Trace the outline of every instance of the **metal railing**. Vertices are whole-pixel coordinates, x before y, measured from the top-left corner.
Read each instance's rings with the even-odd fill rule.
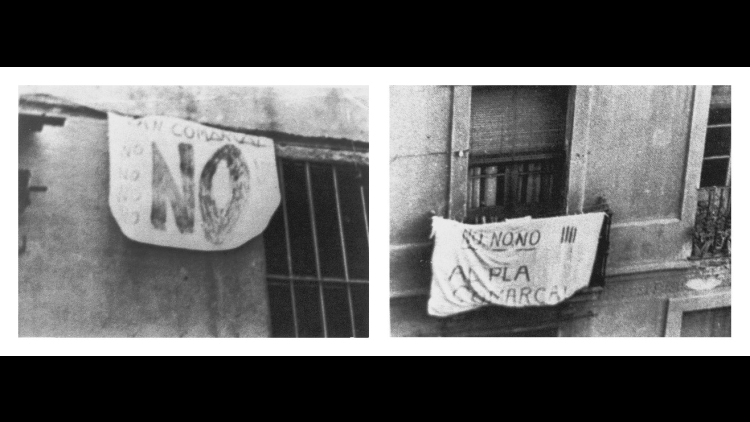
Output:
[[[531,215],[536,218],[560,214],[562,210],[559,194],[561,190],[562,168],[559,154],[548,154],[526,157],[522,160],[486,160],[482,158],[473,159],[469,169],[468,185],[467,218],[468,222],[492,222],[501,219],[527,215]]]
[[[692,259],[700,259],[731,256],[731,187],[716,187],[698,188],[698,202],[693,237]]]

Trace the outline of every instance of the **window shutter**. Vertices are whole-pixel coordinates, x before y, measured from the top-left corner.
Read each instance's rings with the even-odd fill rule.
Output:
[[[563,151],[566,125],[566,106],[568,99],[568,88],[540,86],[492,86],[472,88],[471,109],[471,150],[473,155],[507,155]]]

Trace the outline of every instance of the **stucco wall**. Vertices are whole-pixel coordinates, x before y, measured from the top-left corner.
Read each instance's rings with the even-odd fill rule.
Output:
[[[159,247],[133,242],[123,235],[111,214],[108,203],[109,175],[109,158],[106,120],[70,117],[63,127],[45,127],[41,133],[19,136],[19,168],[31,170],[31,184],[47,186],[47,192],[31,194],[31,203],[19,217],[19,336],[98,337],[269,336],[269,326],[263,243],[262,235],[235,250],[210,253]]]
[[[305,136],[339,138],[369,142],[369,125],[368,87],[301,87],[291,86],[263,87],[241,86],[20,86],[18,94],[41,93],[53,95],[84,105],[99,109],[135,115],[164,115],[232,127],[272,131]]]
[[[690,86],[647,87],[577,86],[572,133],[569,208],[574,212],[594,204],[600,196],[605,198],[614,212],[607,284],[603,291],[582,295],[556,309],[571,319],[560,324],[560,334],[564,336],[662,336],[670,297],[690,297],[703,295],[687,287],[688,279],[706,277],[697,266],[686,261],[695,206],[694,192],[700,172],[700,159],[703,141],[695,123],[707,119],[707,108],[695,107],[696,90]],[[427,316],[426,306],[430,277],[431,244],[428,237],[430,212],[445,216],[448,200],[449,158],[452,99],[450,87],[391,87],[391,322],[394,335],[411,336],[449,335],[456,330],[455,323]],[[529,319],[555,322],[542,311],[513,315],[498,310],[494,316],[481,315],[467,318],[460,323],[468,330],[491,330],[502,324],[529,324]],[[731,281],[726,270],[716,290],[730,290]]]
[[[445,215],[447,209],[449,170],[450,131],[452,100],[452,88],[436,86],[406,87],[393,86],[391,90],[390,115],[391,126],[390,175],[391,292],[397,294],[421,291],[424,287],[424,281],[429,275],[430,246],[429,239],[431,215]]]
[[[584,196],[584,208],[594,204],[599,197],[605,197],[614,214],[611,236],[612,245],[609,263],[610,268],[683,261],[689,256],[695,209],[697,185],[700,173],[700,162],[689,162],[689,154],[702,155],[704,137],[691,131],[692,120],[707,122],[707,107],[694,109],[695,86],[595,86],[577,88],[572,145],[572,161],[583,164],[583,175],[578,184],[572,182],[571,197]]]

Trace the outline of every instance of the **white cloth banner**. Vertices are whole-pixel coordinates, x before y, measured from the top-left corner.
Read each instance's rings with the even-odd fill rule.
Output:
[[[589,284],[605,212],[540,219],[519,219],[498,223],[475,225],[464,224],[433,216],[433,234],[435,241],[432,263],[432,278],[428,312],[434,316],[447,316],[491,304],[516,307],[555,305]]]
[[[271,139],[216,129],[176,118],[151,116],[135,119],[109,113],[110,185],[109,202],[112,213],[124,234],[130,239],[145,243],[194,250],[213,251],[233,249],[262,233],[279,204],[280,200],[274,143]]]

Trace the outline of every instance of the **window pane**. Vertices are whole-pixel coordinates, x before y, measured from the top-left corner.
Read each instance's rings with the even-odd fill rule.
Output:
[[[724,159],[704,160],[701,176],[701,183],[700,187],[723,186],[725,185],[729,162],[728,158]]]
[[[319,285],[314,282],[296,282],[295,286],[296,306],[299,330],[299,337],[323,337],[322,315],[320,305]]]
[[[356,336],[359,337],[365,338],[369,337],[369,286],[366,284],[352,284],[352,293],[354,305],[355,316]]]
[[[714,85],[712,88],[711,104],[711,108],[731,107],[731,86],[727,85]]]
[[[295,337],[290,287],[288,282],[269,282],[268,288],[269,296],[269,303],[271,323],[271,332],[273,337]]]
[[[325,327],[328,337],[366,337],[368,333],[368,303],[369,283],[345,283],[344,262],[334,180],[334,168],[336,168],[344,238],[350,278],[364,280],[369,279],[369,252],[367,235],[368,167],[340,163],[333,164],[280,160],[280,169],[283,179],[287,209],[292,267],[292,275],[315,278],[316,270],[306,166],[309,167],[321,276],[338,281],[283,280],[276,277],[269,277],[268,288],[272,333],[273,337],[294,337],[294,310],[297,317],[297,329],[299,337],[324,337],[323,306],[325,311]],[[289,274],[283,209],[281,205],[272,218],[264,235],[266,247],[267,270],[269,275],[285,275]],[[294,287],[294,306],[292,302],[292,287]],[[352,319],[355,325],[353,332]]]
[[[326,315],[328,333],[328,337],[336,337],[349,338],[353,336],[351,326],[351,316],[349,312],[349,305],[347,287],[346,283],[326,283],[324,287]]]
[[[313,189],[313,196],[319,252],[322,276],[342,278],[344,274],[343,259],[336,206],[336,202],[333,181],[333,173],[331,165],[311,165],[311,177]]]
[[[721,155],[729,155],[731,146],[731,127],[709,127],[707,130],[706,141],[704,155],[706,157]]]
[[[681,333],[681,337],[731,337],[731,306],[722,308],[693,311],[683,313]]]
[[[360,166],[341,165],[337,167],[340,193],[342,218],[344,230],[349,271],[350,278],[361,279],[369,279],[369,253],[368,236],[365,221],[365,212],[363,208],[361,191],[360,187],[366,180],[368,168]]]
[[[709,112],[709,118],[708,123],[709,125],[720,124],[726,124],[731,123],[731,108],[711,108]]]
[[[277,275],[289,275],[287,259],[287,253],[285,241],[285,232],[283,220],[283,210],[281,205],[279,205],[266,230],[267,235],[264,235],[266,257],[267,273]]]
[[[286,193],[292,256],[294,275],[301,275],[316,276],[316,271],[309,208],[309,202],[307,196],[307,184],[304,163],[296,162],[284,162],[284,182]]]

